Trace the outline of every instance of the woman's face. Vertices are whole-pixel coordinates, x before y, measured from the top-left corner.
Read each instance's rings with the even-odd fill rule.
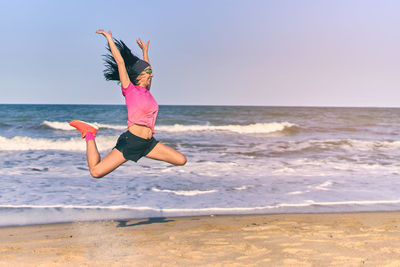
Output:
[[[151,67],[147,67],[143,72],[142,71],[138,77],[137,76],[138,85],[146,88],[149,89],[151,84],[151,81],[153,77],[154,76],[152,72],[152,68]]]

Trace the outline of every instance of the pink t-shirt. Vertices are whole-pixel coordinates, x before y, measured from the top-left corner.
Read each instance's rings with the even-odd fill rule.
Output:
[[[155,133],[154,128],[159,107],[157,103],[151,94],[146,88],[139,86],[135,86],[131,82],[127,88],[123,88],[121,84],[122,93],[125,97],[126,105],[128,113],[128,119],[127,123],[128,127],[129,127],[135,124],[147,126],[147,127],[151,128],[153,134]]]

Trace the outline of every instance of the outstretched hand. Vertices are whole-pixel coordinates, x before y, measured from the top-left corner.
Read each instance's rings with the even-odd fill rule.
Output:
[[[103,30],[104,29],[100,29],[96,31],[96,33],[101,34],[102,34],[106,37],[111,37],[112,39],[112,35],[111,31],[108,31],[108,33]]]
[[[146,44],[145,45],[141,39],[140,37],[138,40],[137,38],[137,43],[142,50],[144,51],[148,51],[148,49],[150,41],[148,40]]]

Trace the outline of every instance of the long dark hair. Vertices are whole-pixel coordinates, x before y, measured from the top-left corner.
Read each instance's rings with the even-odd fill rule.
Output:
[[[114,42],[120,53],[124,61],[127,72],[130,79],[133,84],[137,85],[137,78],[140,72],[135,71],[133,67],[140,59],[135,55],[131,51],[122,40],[118,40],[114,39]],[[105,55],[103,55],[106,69],[103,72],[106,80],[115,80],[120,81],[119,73],[118,70],[118,66],[112,54],[109,44],[107,44],[107,49],[109,53]]]

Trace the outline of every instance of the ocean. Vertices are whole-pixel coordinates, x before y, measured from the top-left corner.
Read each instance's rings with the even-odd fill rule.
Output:
[[[0,106],[0,226],[52,223],[75,221],[199,215],[281,213],[373,211],[389,211],[400,210],[400,109],[392,108],[273,107],[239,106],[171,106],[161,105],[155,131],[155,139],[184,153],[188,160],[186,166],[173,166],[163,162],[142,158],[138,163],[128,162],[100,180],[91,178],[86,162],[85,143],[80,137],[78,131],[68,125],[69,120],[78,119],[96,123],[100,126],[96,141],[102,157],[112,150],[120,134],[126,130],[127,113],[124,105],[4,105]]]

